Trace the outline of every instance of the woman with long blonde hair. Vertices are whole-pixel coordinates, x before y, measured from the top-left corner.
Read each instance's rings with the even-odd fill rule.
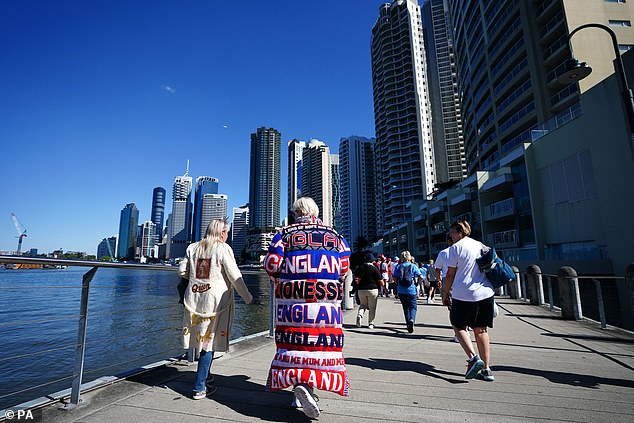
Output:
[[[226,242],[229,230],[229,225],[226,220],[215,219],[209,223],[204,238],[200,241],[192,244],[187,248],[186,257],[180,264],[180,275],[189,281],[184,297],[183,344],[185,349],[194,347],[199,350],[200,354],[193,392],[193,399],[201,399],[217,391],[210,372],[214,351],[224,352],[228,350],[235,304],[233,291],[234,287],[247,305],[253,303],[253,298],[245,284],[237,265],[231,248]]]

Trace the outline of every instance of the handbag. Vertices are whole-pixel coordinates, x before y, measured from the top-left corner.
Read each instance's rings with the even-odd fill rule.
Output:
[[[481,251],[481,257],[477,258],[476,262],[481,272],[483,272],[494,288],[498,288],[507,284],[515,279],[515,273],[510,265],[497,256],[495,248],[485,246]]]

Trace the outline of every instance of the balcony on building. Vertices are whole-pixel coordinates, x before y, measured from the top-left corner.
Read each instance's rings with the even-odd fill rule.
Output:
[[[487,241],[488,245],[495,247],[496,249],[500,249],[518,247],[519,243],[519,234],[517,229],[513,229],[494,233],[487,236]]]
[[[441,234],[445,234],[448,230],[447,226],[446,226],[445,222],[441,222],[435,224],[431,226],[430,232],[432,236]]]
[[[420,228],[415,231],[415,238],[417,241],[423,239],[425,239],[427,236],[427,228]]]
[[[515,202],[513,197],[487,205],[484,209],[484,221],[490,221],[501,218],[514,215],[516,211]]]
[[[415,248],[414,253],[417,258],[428,255],[428,248],[426,244],[417,244]]]
[[[472,192],[468,191],[460,191],[458,194],[451,198],[450,198],[449,202],[450,206],[455,206],[464,202],[468,202],[473,200],[474,196]]]
[[[501,186],[505,184],[513,184],[513,176],[511,172],[511,169],[507,167],[503,167],[496,171],[492,177],[491,177],[482,185],[481,190],[483,192],[490,191]]]
[[[440,213],[443,213],[447,211],[447,206],[444,204],[436,204],[429,209],[429,217],[434,216]]]
[[[473,221],[473,216],[471,212],[468,212],[455,216],[454,221],[466,221],[470,223],[474,222]]]

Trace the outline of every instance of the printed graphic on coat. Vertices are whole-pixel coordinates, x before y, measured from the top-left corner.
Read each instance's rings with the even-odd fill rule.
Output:
[[[196,273],[195,277],[198,279],[209,279],[210,273],[210,268],[211,262],[210,258],[204,259],[199,258],[196,262]]]

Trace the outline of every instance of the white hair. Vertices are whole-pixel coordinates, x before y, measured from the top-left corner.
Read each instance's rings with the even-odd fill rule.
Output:
[[[312,198],[308,197],[301,197],[294,202],[292,208],[295,217],[306,216],[311,216],[318,217],[319,213],[319,208],[316,203]]]

